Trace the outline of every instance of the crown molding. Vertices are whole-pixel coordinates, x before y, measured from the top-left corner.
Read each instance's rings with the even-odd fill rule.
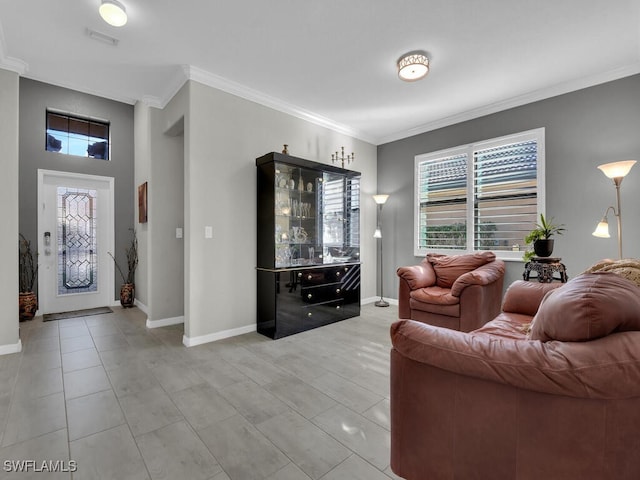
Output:
[[[25,74],[28,70],[28,64],[20,59],[15,58],[6,56],[5,42],[4,35],[1,23],[0,24],[0,68],[6,70],[16,73],[21,76]]]
[[[155,108],[164,109],[171,100],[179,91],[189,79],[184,67],[185,66],[180,66],[166,83],[165,92],[159,97],[149,95],[145,95],[141,100],[148,105]]]
[[[535,102],[616,80],[640,73],[640,60],[638,62],[594,75],[565,82],[531,92],[460,113],[431,122],[425,123],[407,130],[401,131],[385,136],[379,137],[376,146],[407,138],[459,123]]]
[[[144,104],[150,107],[154,107],[159,109],[163,109],[166,104],[158,97],[150,95],[144,95],[139,101]]]
[[[185,65],[183,68],[188,79],[245,99],[295,117],[348,136],[356,138],[369,143],[375,144],[375,138],[349,127],[280,99],[266,94],[193,66]]]
[[[71,82],[55,82],[48,78],[39,77],[38,75],[25,74],[24,77],[51,85],[56,86],[99,97],[131,105],[136,103],[137,99],[132,97],[126,96],[104,91],[91,89],[82,84]]]
[[[21,60],[14,58],[10,57],[6,57],[0,52],[0,68],[6,70],[16,73],[20,76],[23,76],[28,70],[28,64]]]

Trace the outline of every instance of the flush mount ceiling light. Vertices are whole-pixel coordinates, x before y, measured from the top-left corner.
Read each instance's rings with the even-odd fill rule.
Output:
[[[429,59],[424,53],[418,52],[410,52],[401,57],[397,62],[399,79],[409,82],[416,81],[426,76],[429,71]]]
[[[125,6],[116,0],[103,0],[99,8],[99,12],[104,21],[113,26],[118,27],[125,25],[127,22],[127,16]]]

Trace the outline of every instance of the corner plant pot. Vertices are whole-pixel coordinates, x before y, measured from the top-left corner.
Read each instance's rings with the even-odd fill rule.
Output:
[[[554,239],[537,239],[533,245],[535,254],[539,257],[549,257],[553,253],[554,243]]]
[[[129,308],[134,306],[135,294],[135,285],[132,283],[126,283],[121,286],[120,295],[120,301],[121,305],[125,308]]]
[[[34,318],[37,308],[37,295],[33,292],[20,292],[19,295],[19,320],[22,321],[30,320]]]

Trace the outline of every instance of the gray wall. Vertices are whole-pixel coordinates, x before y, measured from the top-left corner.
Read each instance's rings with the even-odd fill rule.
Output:
[[[346,151],[356,152],[356,162],[351,168],[362,172],[361,197],[361,218],[362,298],[373,297],[375,286],[375,244],[372,235],[375,225],[375,205],[371,197],[376,187],[376,146],[366,143],[190,80],[180,92],[188,92],[189,103],[184,115],[185,166],[185,342],[189,344],[211,341],[221,337],[255,329],[256,307],[255,275],[256,257],[256,175],[255,158],[271,151],[281,151],[284,143],[289,144],[290,154],[329,164],[332,153],[344,145]],[[204,239],[204,226],[213,226],[213,239]]]
[[[640,74],[630,77],[548,99],[378,146],[378,191],[392,194],[383,211],[384,267],[384,289],[389,298],[397,298],[398,281],[395,272],[398,266],[416,264],[422,259],[413,256],[414,156],[420,154],[541,127],[546,128],[546,214],[567,227],[566,233],[556,238],[554,256],[561,256],[572,278],[600,259],[617,257],[617,239],[614,216],[609,216],[611,239],[598,239],[591,235],[607,206],[615,204],[615,190],[612,182],[596,168],[599,164],[628,159],[640,160]],[[640,257],[640,176],[640,163],[631,170],[622,185],[624,257]],[[505,286],[522,276],[523,262],[508,262]]]
[[[128,246],[131,238],[130,229],[134,227],[134,163],[133,106],[28,79],[20,78],[19,146],[19,227],[21,232],[35,243],[37,234],[37,170],[42,169],[115,177],[115,252],[120,266],[126,266],[125,250]],[[80,115],[97,117],[111,122],[111,161],[106,161],[65,155],[44,150],[46,122],[45,113],[47,108]],[[116,273],[114,288],[114,299],[119,298],[119,287],[123,281]]]
[[[149,216],[150,240],[149,249],[153,267],[150,282],[152,289],[149,296],[150,304],[149,320],[155,320],[184,317],[184,238],[176,238],[176,227],[184,228],[184,140],[182,122],[178,120],[177,131],[169,130],[170,134],[166,133],[165,111],[151,108],[152,127],[151,150],[152,154],[149,190]]]
[[[185,153],[184,126],[188,103],[188,88],[182,88],[171,100],[164,109],[153,108],[140,101],[135,106],[135,166],[136,186],[148,181],[148,223],[138,225],[140,258],[136,287],[139,292],[138,306],[146,311],[149,322],[150,326],[157,326],[170,319],[172,323],[183,320],[185,287],[184,280],[184,239],[176,238],[176,227],[183,227],[183,235],[187,235],[184,226],[184,187]]]
[[[0,144],[2,148],[1,173],[0,203],[3,207],[3,234],[0,238],[0,286],[0,353],[13,353],[19,351],[18,288],[18,172],[18,133],[19,79],[18,74],[0,68]]]
[[[134,135],[135,141],[134,172],[134,185],[137,186],[150,181],[151,143],[151,119],[150,108],[145,102],[137,102],[134,107]],[[136,304],[149,315],[148,307],[149,303],[149,222],[145,223],[138,223],[137,232],[139,261],[136,273]],[[136,204],[135,219],[139,213]]]

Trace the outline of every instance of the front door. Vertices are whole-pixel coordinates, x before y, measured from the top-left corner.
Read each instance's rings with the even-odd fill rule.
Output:
[[[85,309],[110,305],[114,297],[113,264],[107,252],[113,252],[114,238],[114,213],[113,178],[44,170],[38,170],[39,204],[38,227],[39,234],[38,247],[38,259],[39,267],[38,284],[39,310],[42,314]]]

